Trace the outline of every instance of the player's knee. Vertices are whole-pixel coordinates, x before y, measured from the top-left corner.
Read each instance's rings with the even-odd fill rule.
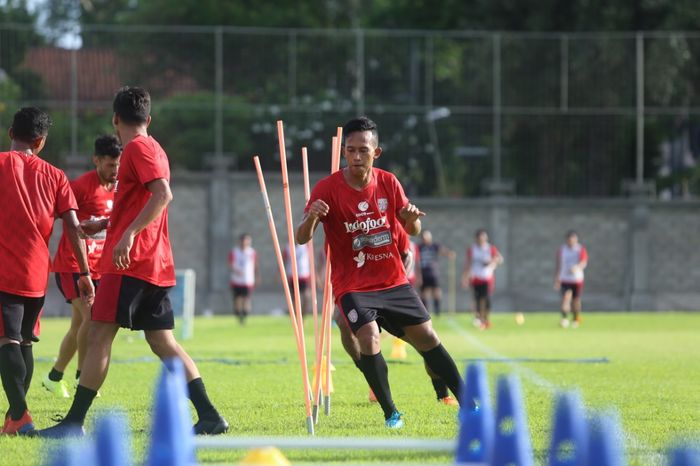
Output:
[[[363,332],[359,332],[356,336],[359,343],[362,351],[365,352],[373,348],[376,348],[380,346],[380,335],[377,329],[363,329]]]

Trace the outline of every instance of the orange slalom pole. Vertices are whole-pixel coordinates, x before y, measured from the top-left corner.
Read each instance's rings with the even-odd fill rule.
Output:
[[[315,258],[315,250],[312,236],[310,241],[307,243],[307,247],[309,259],[310,283],[311,293],[311,301],[314,337],[314,354],[318,354],[319,350],[318,306],[316,281]],[[308,203],[310,196],[310,186],[307,147],[302,147],[302,161],[303,169],[304,191],[305,203]],[[317,365],[316,370],[320,370]]]
[[[309,387],[308,374],[306,366],[306,356],[300,343],[300,340],[298,336],[300,332],[294,314],[294,308],[288,283],[283,259],[269,198],[258,156],[254,156],[254,163],[256,170],[266,212],[270,231],[273,243],[273,247],[276,257],[286,299],[291,321],[295,336],[296,345],[302,368],[302,373],[307,416],[307,429],[310,435],[314,435],[314,430],[313,424],[310,420],[310,412]]]
[[[314,399],[313,413],[314,421],[318,422],[318,416],[319,406],[321,402],[322,388],[321,379],[322,375],[322,366],[323,350],[328,334],[326,330],[328,327],[328,322],[330,315],[329,309],[332,305],[333,297],[330,282],[330,274],[331,272],[329,264],[327,262],[324,277],[324,288],[322,302],[322,317],[320,331],[319,351],[317,352],[315,364],[317,369],[314,375],[313,387]],[[329,254],[330,251],[326,248],[326,254]]]

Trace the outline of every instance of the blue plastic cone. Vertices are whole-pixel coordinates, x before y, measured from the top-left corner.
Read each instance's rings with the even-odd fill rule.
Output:
[[[130,444],[130,434],[127,428],[126,420],[122,414],[112,413],[103,416],[97,420],[95,431],[95,452],[97,461],[96,464],[100,466],[132,466]]]
[[[96,464],[95,455],[93,446],[84,439],[79,440],[72,440],[61,444],[55,448],[49,453],[47,462],[45,464],[48,466],[83,466]]]
[[[492,466],[533,466],[533,457],[526,415],[524,409],[520,384],[517,377],[511,376],[501,376],[498,381],[497,390],[497,411],[495,423],[495,440]]]
[[[186,392],[184,369],[182,363],[178,358],[166,361],[156,388],[151,437],[151,442],[147,456],[147,466],[186,466],[195,462],[195,457],[193,433]]]
[[[575,392],[559,394],[556,399],[551,442],[550,442],[548,466],[586,466],[588,451],[588,433],[584,410],[580,396]]]
[[[589,423],[589,433],[588,464],[599,466],[624,466],[626,463],[624,452],[624,439],[617,414],[611,413],[606,414],[595,414],[591,416]]]
[[[485,365],[481,362],[468,364],[465,384],[462,388],[462,394],[459,414],[460,428],[455,461],[459,463],[474,462],[488,463],[491,459],[493,451],[494,433],[494,420],[488,384],[488,380]]]
[[[700,448],[688,446],[680,446],[673,449],[669,452],[669,457],[668,464],[671,466],[700,466]]]

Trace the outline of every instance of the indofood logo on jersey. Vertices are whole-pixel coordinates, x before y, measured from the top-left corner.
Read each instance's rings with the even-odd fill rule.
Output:
[[[383,227],[386,225],[387,220],[386,215],[377,219],[370,218],[361,221],[357,220],[351,223],[347,222],[343,222],[346,228],[346,233],[353,233],[359,231],[363,231],[364,233],[368,233],[373,230]]]

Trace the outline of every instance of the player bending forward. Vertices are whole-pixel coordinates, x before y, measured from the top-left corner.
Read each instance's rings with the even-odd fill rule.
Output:
[[[65,173],[38,157],[44,146],[52,120],[47,114],[37,108],[24,108],[15,113],[9,134],[12,141],[10,152],[0,152],[0,198],[3,204],[0,210],[0,256],[2,263],[0,270],[0,376],[9,405],[0,434],[7,435],[27,434],[34,430],[33,421],[27,408],[26,396],[32,378],[34,365],[32,343],[33,330],[44,302],[50,260],[48,245],[56,216],[64,220],[64,230],[76,255],[79,273],[78,287],[88,306],[93,302],[94,288],[90,277],[84,242],[78,236],[79,223],[75,212],[78,208]]]
[[[77,370],[75,375],[76,385],[79,379],[87,343],[87,332],[90,320],[90,309],[80,297],[78,291],[79,267],[71,246],[66,229],[64,229],[52,267],[58,287],[66,300],[72,306],[72,317],[70,327],[61,343],[57,359],[52,369],[42,380],[42,385],[54,395],[65,398],[70,398],[68,385],[63,378],[65,369],[77,350],[78,356]],[[113,207],[114,191],[121,152],[121,146],[115,135],[98,136],[94,144],[94,153],[92,159],[96,169],[89,172],[72,181],[71,188],[75,196],[78,207],[77,217],[81,221],[90,221],[108,219]],[[90,274],[96,288],[100,277],[98,266],[105,240],[105,230],[87,238],[86,242]]]
[[[151,121],[150,112],[151,104],[150,95],[144,89],[124,87],[117,92],[113,105],[113,124],[124,147],[118,174],[119,182],[111,218],[82,225],[85,233],[92,234],[107,227],[107,234],[100,266],[102,276],[98,293],[94,302],[87,349],[80,379],[71,408],[61,422],[50,428],[36,432],[39,437],[58,438],[84,434],[83,424],[88,411],[107,375],[113,341],[120,327],[143,331],[152,351],[161,359],[180,358],[184,365],[189,395],[199,418],[193,429],[196,434],[218,434],[227,431],[228,425],[211,403],[195,363],[173,337],[174,319],[168,292],[175,283],[175,272],[168,232],[168,205],[172,199],[169,183],[170,175],[167,155],[155,139],[148,135],[147,128]]]
[[[572,230],[567,233],[566,237],[566,241],[559,249],[557,253],[556,265],[555,282],[554,287],[561,291],[562,298],[561,305],[561,310],[562,318],[559,325],[564,328],[568,327],[570,323],[569,318],[569,313],[573,311],[573,321],[571,325],[575,328],[579,326],[581,322],[581,300],[584,284],[584,271],[588,264],[588,254],[586,249],[579,241],[577,233]]]
[[[343,316],[356,336],[360,347],[359,366],[384,412],[385,424],[388,428],[399,428],[403,426],[402,414],[397,410],[392,398],[388,378],[388,368],[381,352],[379,326],[396,336],[405,337],[418,350],[431,370],[446,383],[456,398],[460,397],[461,380],[457,368],[432,327],[429,314],[406,278],[398,245],[398,229],[403,228],[410,236],[419,234],[421,227],[420,217],[425,215],[406,198],[402,187],[393,174],[373,167],[374,161],[381,155],[376,124],[364,116],[350,121],[344,127],[344,156],[348,166],[320,181],[314,188],[306,208],[306,214],[296,233],[297,243],[304,244],[310,240],[319,222],[323,223],[331,258],[331,277],[335,300]]]

